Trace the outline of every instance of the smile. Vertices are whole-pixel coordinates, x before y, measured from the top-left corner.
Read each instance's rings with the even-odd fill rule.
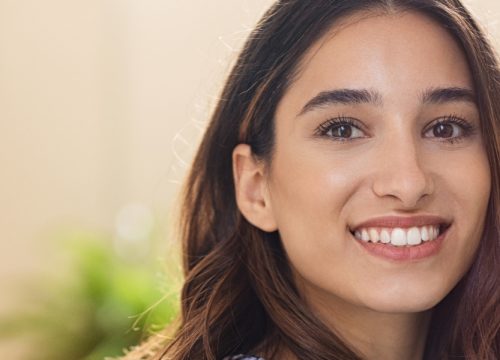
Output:
[[[438,254],[446,237],[452,224],[451,219],[447,219],[440,216],[421,214],[420,215],[407,217],[395,216],[386,216],[373,218],[358,224],[348,229],[352,236],[361,247],[370,254],[389,260],[398,262],[405,261],[414,261],[427,258],[432,256]]]
[[[443,224],[439,225],[429,225],[416,227],[404,228],[397,227],[391,228],[360,228],[352,233],[357,239],[365,242],[389,244],[396,246],[414,246],[419,245],[423,242],[433,241],[438,238],[440,234],[446,230],[447,226]]]

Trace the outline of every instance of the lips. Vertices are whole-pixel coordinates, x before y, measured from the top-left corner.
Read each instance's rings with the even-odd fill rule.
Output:
[[[366,242],[391,244],[396,246],[413,245],[418,245],[423,242],[436,239],[441,234],[449,227],[451,222],[442,217],[433,215],[420,215],[411,217],[391,216],[373,218],[359,224],[350,230],[352,234],[358,239]]]
[[[350,229],[353,234],[356,230],[364,228],[406,228],[428,226],[437,225],[441,226],[445,228],[452,222],[444,217],[433,215],[420,215],[416,216],[406,217],[398,216],[394,216],[376,217],[355,225]]]
[[[400,227],[392,228],[360,228],[354,232],[354,236],[359,240],[374,243],[389,243],[395,246],[418,245],[423,242],[435,240],[444,230],[440,230],[440,225],[429,225],[431,226],[413,227],[405,229]]]
[[[356,225],[350,230],[352,235],[363,248],[374,255],[385,258],[398,261],[409,260],[416,260],[428,257],[437,253],[440,249],[448,229],[451,225],[451,221],[439,216],[429,215],[420,215],[418,216],[406,217],[390,216],[374,218]]]

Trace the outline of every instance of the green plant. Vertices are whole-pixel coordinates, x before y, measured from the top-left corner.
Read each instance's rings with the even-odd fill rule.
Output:
[[[120,356],[124,349],[140,342],[146,336],[163,328],[175,318],[178,311],[178,298],[179,274],[165,268],[159,270],[154,261],[129,261],[117,255],[112,246],[109,238],[86,232],[73,232],[62,236],[61,248],[67,255],[71,276],[66,277],[65,281],[52,281],[52,279],[38,279],[37,283],[24,287],[24,295],[32,298],[32,306],[26,307],[10,317],[0,320],[1,336],[15,336],[27,333],[36,340],[36,350],[34,354],[35,360],[62,359],[102,360],[105,356]]]

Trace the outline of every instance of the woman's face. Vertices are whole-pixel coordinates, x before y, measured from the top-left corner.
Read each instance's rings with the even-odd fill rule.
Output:
[[[276,148],[266,180],[272,215],[300,287],[310,301],[326,304],[344,303],[380,312],[417,312],[431,308],[449,292],[469,268],[481,237],[490,189],[490,170],[480,131],[480,117],[474,100],[472,79],[465,56],[451,36],[430,19],[415,13],[350,18],[337,26],[307,53],[296,78],[280,103],[276,115]]]

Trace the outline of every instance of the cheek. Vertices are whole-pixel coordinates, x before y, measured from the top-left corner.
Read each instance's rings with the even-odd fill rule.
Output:
[[[323,152],[303,151],[297,154],[286,150],[276,154],[273,164],[273,174],[270,182],[273,210],[278,222],[278,226],[284,228],[292,224],[306,226],[309,231],[331,225],[336,222],[342,220],[344,206],[354,192],[360,179],[360,171],[353,162],[341,159],[334,159]]]
[[[447,195],[448,200],[454,207],[456,212],[461,219],[458,225],[462,224],[480,229],[481,227],[477,225],[482,223],[486,214],[487,206],[491,189],[491,175],[489,163],[485,151],[478,147],[476,151],[472,151],[460,157],[450,157],[447,162],[447,166],[442,168],[441,172],[442,186],[443,193]]]
[[[465,186],[464,193],[471,202],[474,209],[478,211],[483,211],[489,198],[491,190],[491,173],[486,154],[480,158],[476,158],[468,169],[463,170],[468,174],[469,174],[467,178],[469,186]]]
[[[360,170],[354,162],[332,157],[327,151],[304,150],[292,156],[292,152],[276,153],[272,178],[272,206],[284,248],[292,266],[298,274],[312,282],[329,284],[334,288],[348,288],[347,284],[339,283],[336,274],[339,270],[343,274],[347,273],[347,265],[344,261],[345,258],[353,259],[353,245],[346,229],[348,212],[347,208],[350,200],[359,187]]]
[[[444,279],[453,284],[457,282],[469,268],[474,259],[474,255],[481,241],[491,188],[491,175],[489,163],[485,151],[478,146],[476,149],[471,148],[470,152],[462,152],[460,156],[447,156],[447,165],[441,168],[439,175],[436,198],[444,209],[451,212],[454,217],[454,224],[449,236],[450,241],[445,244],[446,250],[442,252],[445,257],[440,265],[440,273],[445,276],[435,283],[439,284]]]

